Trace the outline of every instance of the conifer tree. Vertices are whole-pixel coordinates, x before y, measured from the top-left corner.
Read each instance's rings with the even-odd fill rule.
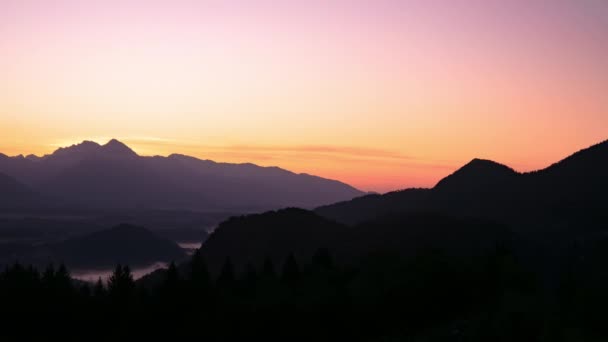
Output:
[[[96,282],[94,287],[93,290],[93,296],[96,298],[103,299],[101,298],[105,297],[105,290],[101,277],[99,277],[97,282]]]
[[[266,280],[272,280],[276,278],[276,273],[274,265],[272,261],[269,257],[266,257],[263,264],[262,274],[262,278]]]
[[[206,263],[199,249],[195,253],[192,258],[190,266],[191,266],[191,279],[195,288],[208,289],[211,281],[209,271]]]
[[[313,270],[318,271],[324,271],[331,270],[334,266],[333,260],[330,253],[328,249],[324,248],[319,248],[314,254],[312,258],[312,266]]]
[[[179,275],[176,264],[173,262],[171,262],[168,268],[166,273],[166,277],[164,287],[166,292],[174,294],[176,294],[179,289],[180,278]]]
[[[295,284],[299,280],[300,276],[300,270],[293,253],[290,253],[285,262],[282,272],[282,280],[287,283],[291,285]]]
[[[114,272],[110,277],[108,281],[108,291],[109,295],[115,299],[122,300],[127,300],[134,294],[135,284],[132,275],[128,266],[123,267],[119,264],[116,268]]]
[[[66,266],[62,263],[55,274],[55,282],[57,287],[59,291],[66,292],[71,290],[72,286],[71,275],[70,277],[69,271],[68,271]]]
[[[225,262],[220,272],[220,274],[217,280],[218,287],[221,289],[229,289],[233,287],[235,280],[235,276],[234,267],[230,258],[228,257]]]

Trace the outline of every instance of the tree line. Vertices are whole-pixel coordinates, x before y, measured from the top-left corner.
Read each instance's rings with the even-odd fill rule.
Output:
[[[57,333],[66,329],[113,334],[144,335],[157,332],[204,336],[209,340],[233,340],[256,337],[272,340],[290,340],[333,339],[363,341],[415,340],[420,341],[594,341],[606,336],[602,313],[608,300],[601,283],[583,284],[573,265],[563,269],[553,291],[547,289],[540,275],[527,269],[508,247],[498,246],[486,255],[463,258],[443,255],[440,251],[426,251],[406,260],[391,253],[374,253],[348,265],[336,265],[328,249],[319,249],[310,260],[302,262],[290,254],[280,266],[267,259],[260,268],[249,265],[239,271],[228,257],[218,275],[211,275],[199,250],[189,262],[179,265],[172,263],[167,270],[143,281],[135,281],[128,266],[118,265],[107,282],[87,283],[74,280],[65,266],[49,267],[40,271],[31,266],[16,264],[6,268],[0,275],[0,301],[2,305],[2,321],[6,328],[0,334],[37,332],[25,330],[10,331],[14,323],[28,322],[33,326],[63,327],[58,330],[48,329],[46,333]]]

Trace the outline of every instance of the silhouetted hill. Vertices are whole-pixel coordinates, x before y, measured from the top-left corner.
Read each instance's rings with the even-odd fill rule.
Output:
[[[291,208],[263,213],[233,217],[223,222],[209,237],[201,249],[203,255],[208,262],[212,271],[217,272],[228,256],[239,267],[244,267],[246,263],[251,263],[260,267],[267,257],[278,265],[290,253],[294,253],[297,257],[309,259],[318,248],[328,248],[337,245],[341,239],[346,237],[348,228],[342,225],[323,218],[307,210]]]
[[[178,245],[171,241],[157,236],[143,227],[123,224],[107,230],[98,231],[51,244],[33,247],[25,256],[19,258],[20,263],[29,261],[35,264],[42,265],[52,262],[56,264],[63,262],[73,268],[100,268],[113,267],[117,264],[131,265],[133,267],[145,265],[161,261],[181,260],[185,257],[185,253]]]
[[[546,214],[562,218],[567,221],[569,226],[582,225],[587,226],[596,223],[602,223],[605,230],[606,226],[603,222],[608,218],[608,202],[605,197],[608,191],[608,140],[601,143],[580,151],[542,170],[524,174],[523,185],[518,185],[528,190],[524,193],[528,200],[527,206],[532,210],[544,210]]]
[[[474,159],[473,160],[452,174],[441,180],[437,184],[434,189],[441,192],[458,193],[474,191],[488,186],[492,186],[496,184],[512,181],[518,174],[512,169],[506,166],[488,160]]]
[[[542,170],[525,174],[529,184],[538,183],[539,187],[544,190],[550,187],[558,187],[563,191],[574,191],[582,194],[599,193],[606,189],[608,182],[606,175],[608,171],[608,140],[601,143],[580,151]]]
[[[285,209],[261,214],[234,217],[222,223],[211,235],[201,248],[202,254],[209,264],[211,270],[216,274],[228,256],[238,270],[242,271],[248,263],[260,268],[267,257],[279,266],[291,252],[300,260],[308,260],[319,249],[328,249],[339,262],[349,264],[372,253],[393,253],[406,257],[414,256],[421,252],[430,250],[458,256],[471,255],[479,255],[492,249],[500,242],[510,239],[510,233],[504,226],[485,220],[461,219],[429,214],[396,216],[387,216],[352,227],[348,227],[323,218],[310,211],[299,209]]]
[[[205,211],[218,210],[248,212],[295,206],[308,208],[354,198],[364,193],[344,183],[305,174],[297,174],[275,167],[262,167],[252,164],[237,164],[219,163],[176,154],[166,157],[141,157],[121,142],[114,139],[103,145],[88,141],[60,149],[51,154],[41,157],[12,157],[0,156],[0,170],[48,197],[54,198],[53,202],[66,208],[114,210],[182,210]]]
[[[15,213],[15,207],[11,207],[12,211],[8,213],[0,212],[0,265],[4,259],[14,254],[19,255],[27,254],[34,247],[49,245],[78,236],[83,236],[122,224],[145,227],[156,236],[168,239],[188,248],[193,248],[208,238],[208,231],[230,216],[228,213],[211,213],[148,211],[96,216],[78,215],[56,215],[32,216]]]
[[[423,190],[419,189],[400,191],[378,196],[366,196],[349,201],[321,207],[314,210],[321,215],[348,224],[353,224],[373,219],[382,214],[403,214],[421,212],[431,212],[451,215],[487,218],[510,224],[518,228],[551,229],[574,229],[583,225],[588,229],[603,229],[608,210],[608,203],[605,199],[608,188],[608,142],[604,142],[583,150],[543,170],[527,173],[518,173],[508,167],[491,161],[475,159],[451,175],[441,180],[434,188]]]
[[[537,173],[547,173],[560,174],[563,176],[578,176],[577,178],[581,177],[583,173],[586,175],[602,175],[608,168],[608,140],[579,151],[541,171]]]

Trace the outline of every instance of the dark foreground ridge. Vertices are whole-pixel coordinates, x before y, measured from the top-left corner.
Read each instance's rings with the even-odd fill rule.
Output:
[[[353,341],[402,340],[449,341],[600,341],[608,334],[602,316],[607,303],[603,294],[608,283],[604,265],[608,258],[606,244],[598,245],[582,258],[572,259],[548,288],[541,274],[532,272],[510,245],[499,243],[479,254],[459,253],[438,248],[422,249],[409,256],[386,252],[368,254],[348,264],[337,262],[330,251],[322,248],[315,251],[310,258],[301,259],[290,253],[278,263],[267,257],[259,267],[249,264],[239,271],[230,258],[226,258],[217,275],[210,272],[202,252],[196,253],[190,261],[178,267],[172,263],[167,271],[158,272],[136,283],[127,267],[118,266],[107,284],[88,284],[71,280],[65,266],[49,267],[41,273],[33,268],[15,264],[0,274],[0,299],[3,303],[2,320],[5,324],[0,336],[15,333],[24,338],[36,330],[22,331],[17,322],[31,322],[40,327],[70,324],[72,334],[96,331],[98,336],[140,337],[159,333],[189,336],[203,332],[207,340],[235,341],[254,337],[272,341],[349,340]],[[60,335],[60,330],[44,330],[45,337]]]

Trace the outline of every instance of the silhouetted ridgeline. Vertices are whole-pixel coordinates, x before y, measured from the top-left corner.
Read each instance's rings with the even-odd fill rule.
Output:
[[[112,140],[103,146],[88,141],[66,148],[59,149],[52,154],[41,157],[31,156],[8,157],[0,154],[0,171],[33,189],[46,199],[42,207],[38,201],[21,210],[41,211],[45,209],[54,211],[95,210],[109,211],[124,210],[175,210],[247,212],[274,209],[287,206],[312,207],[350,199],[362,195],[361,191],[343,183],[306,174],[297,174],[275,167],[262,167],[251,164],[237,164],[219,163],[176,154],[166,157],[141,157],[118,140]],[[0,176],[0,187],[4,180]]]
[[[545,169],[529,173],[518,173],[507,167],[490,161],[476,159],[442,180],[433,189],[411,189],[389,193],[384,195],[372,195],[318,208],[315,211],[322,216],[348,224],[354,224],[389,214],[401,214],[421,212],[429,212],[460,216],[483,217],[510,224],[514,228],[522,232],[546,229],[575,229],[588,229],[599,230],[606,229],[608,181],[608,141],[578,152],[571,156]]]

